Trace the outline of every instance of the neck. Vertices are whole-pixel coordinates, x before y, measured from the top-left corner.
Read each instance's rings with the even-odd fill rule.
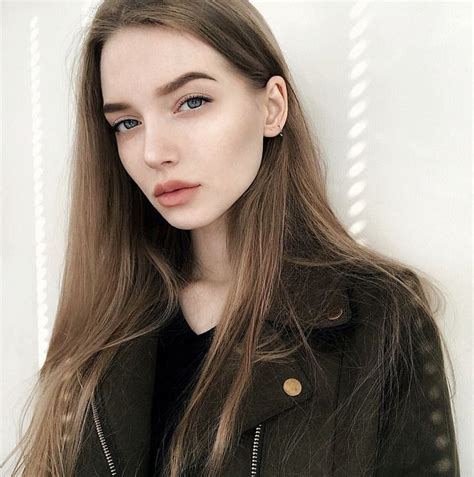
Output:
[[[230,283],[232,275],[226,245],[226,234],[222,218],[204,227],[192,230],[191,233],[193,252],[197,262],[197,267],[195,281],[216,285],[224,285]]]

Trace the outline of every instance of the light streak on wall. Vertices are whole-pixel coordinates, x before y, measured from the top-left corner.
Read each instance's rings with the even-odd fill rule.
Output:
[[[38,355],[38,367],[41,368],[45,359],[50,336],[47,297],[48,284],[47,279],[46,222],[44,202],[44,173],[42,149],[42,140],[43,132],[42,128],[43,120],[41,100],[41,70],[40,63],[41,59],[40,48],[40,32],[38,16],[33,16],[30,21],[30,86],[32,129],[32,158],[33,192],[35,259],[36,293],[36,306]]]
[[[356,1],[350,11],[349,48],[348,60],[350,64],[350,73],[349,78],[350,82],[349,100],[350,104],[348,113],[349,129],[347,136],[349,147],[346,157],[350,163],[347,176],[350,181],[347,193],[348,198],[351,202],[348,213],[350,220],[349,231],[358,243],[363,245],[367,242],[362,236],[368,222],[362,217],[367,205],[363,196],[367,182],[363,175],[367,167],[367,161],[365,154],[367,147],[367,140],[366,136],[368,124],[367,113],[367,91],[368,85],[367,72],[369,63],[367,57],[368,42],[366,33],[369,17],[366,12],[369,1]]]

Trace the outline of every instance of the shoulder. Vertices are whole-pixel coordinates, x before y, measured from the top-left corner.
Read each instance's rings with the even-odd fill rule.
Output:
[[[364,416],[373,415],[378,421],[375,444],[378,449],[376,477],[395,475],[432,475],[445,471],[451,476],[459,476],[459,469],[450,388],[445,366],[442,334],[427,298],[422,281],[416,273],[409,269],[405,269],[391,277],[386,278],[381,275],[369,274],[353,276],[347,286],[351,314],[348,322],[338,335],[336,349],[341,349],[340,393],[353,403],[352,411],[360,405],[360,414]]]
[[[397,328],[400,333],[404,330],[419,328],[421,321],[429,326],[433,326],[433,317],[429,303],[426,297],[425,289],[419,276],[410,269],[406,268],[399,271],[392,271],[388,274],[380,272],[362,273],[353,274],[346,279],[346,289],[351,309],[351,321],[356,325],[367,325],[385,328],[398,323]]]
[[[337,303],[343,311],[342,316],[323,327],[324,317],[328,321],[328,313],[315,317],[315,322],[309,335],[312,350],[334,353],[338,356],[344,355],[344,364],[388,383],[405,383],[407,388],[421,381],[421,374],[435,362],[438,370],[444,373],[444,366],[441,331],[428,303],[422,283],[416,273],[409,269],[404,269],[392,275],[377,272],[349,273],[339,280],[339,286],[332,292],[330,302]]]
[[[412,355],[421,349],[430,348],[440,351],[440,331],[431,311],[422,285],[422,281],[415,272],[408,268],[399,268],[388,273],[368,268],[356,271],[345,268],[307,267],[293,266],[286,269],[286,287],[283,295],[290,299],[288,303],[280,302],[271,310],[270,319],[274,325],[284,324],[285,328],[291,331],[291,335],[298,337],[302,329],[310,339],[310,345],[314,351],[322,349],[339,353],[343,350],[349,355],[354,354],[368,359],[368,366],[380,364],[380,358],[384,358],[392,365],[398,363],[409,363]],[[291,318],[293,314],[297,317],[299,330]]]

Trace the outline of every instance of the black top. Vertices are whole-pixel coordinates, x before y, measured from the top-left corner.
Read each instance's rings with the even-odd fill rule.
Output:
[[[163,456],[169,445],[172,433],[177,423],[178,414],[182,409],[185,399],[190,396],[191,388],[185,389],[192,379],[196,377],[198,369],[206,354],[213,335],[214,327],[202,334],[197,334],[191,329],[179,308],[171,323],[160,332],[158,340],[157,359],[152,416],[152,426],[150,456],[150,476],[159,475],[163,461]]]

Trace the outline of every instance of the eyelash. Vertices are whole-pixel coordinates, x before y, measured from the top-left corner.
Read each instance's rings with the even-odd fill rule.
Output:
[[[188,101],[192,100],[193,99],[201,99],[206,101],[207,102],[211,102],[213,101],[209,98],[205,96],[201,95],[191,95],[187,97],[186,97],[182,100],[180,102],[178,106],[178,109],[184,104]],[[130,119],[125,119],[120,121],[119,121],[112,125],[111,127],[113,131],[117,134],[120,134],[124,131],[118,131],[118,126],[124,122],[129,120]],[[200,106],[195,108],[190,109],[189,113],[190,112],[203,108]],[[131,121],[135,121],[137,120],[133,120]],[[129,128],[132,129],[134,128]]]

